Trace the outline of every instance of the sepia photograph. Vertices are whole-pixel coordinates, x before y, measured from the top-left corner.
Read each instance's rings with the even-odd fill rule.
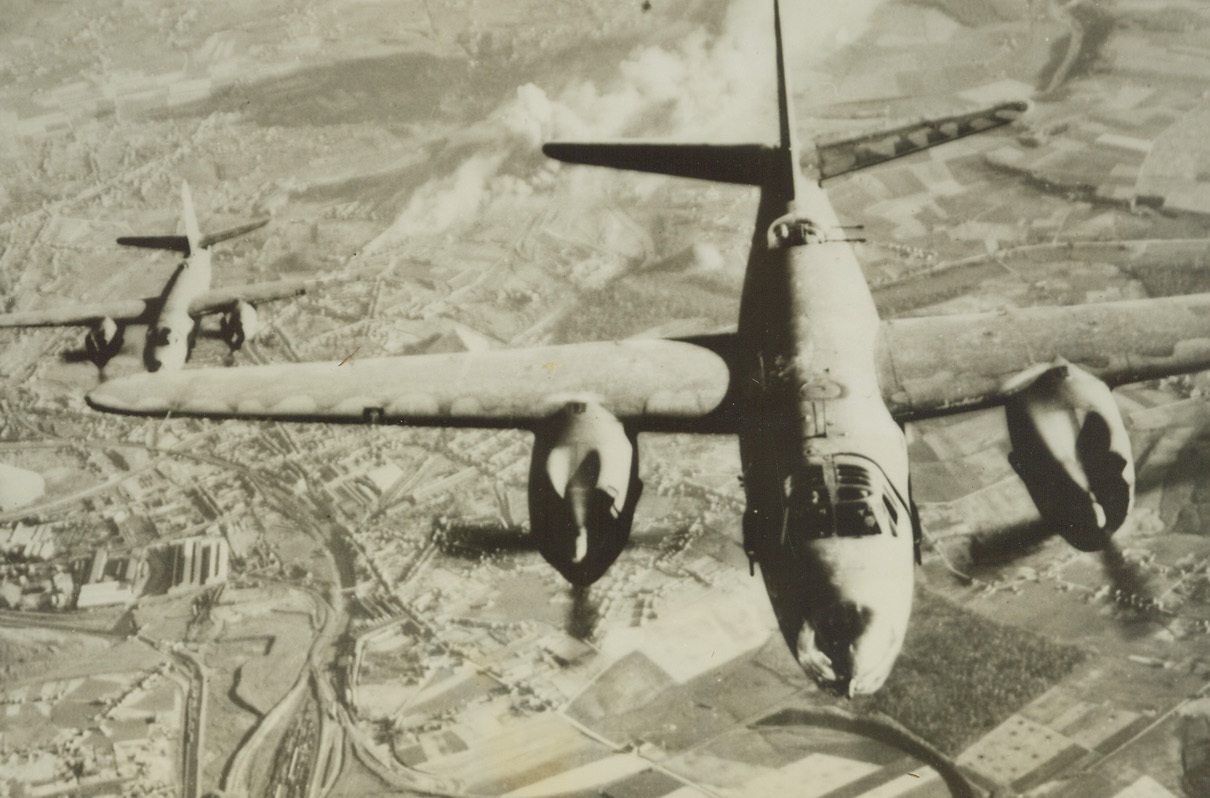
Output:
[[[1210,3],[1198,0],[302,0],[0,1],[0,798],[387,798],[1199,798],[1210,794],[1210,136]]]

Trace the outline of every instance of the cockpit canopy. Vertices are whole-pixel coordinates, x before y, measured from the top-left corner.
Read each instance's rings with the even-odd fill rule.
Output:
[[[834,537],[862,537],[887,533],[897,535],[900,516],[904,506],[876,463],[858,455],[831,455],[812,460],[791,478],[787,499],[787,525],[806,534],[811,539]]]
[[[811,220],[804,216],[790,214],[779,218],[770,225],[768,236],[768,245],[770,249],[779,249],[821,242],[824,238],[819,229]]]

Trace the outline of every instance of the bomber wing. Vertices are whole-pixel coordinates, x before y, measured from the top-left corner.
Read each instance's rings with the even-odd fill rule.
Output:
[[[228,310],[235,302],[242,300],[254,305],[266,302],[299,296],[306,293],[317,281],[316,280],[286,280],[213,289],[196,297],[189,305],[190,315],[197,316]]]
[[[107,317],[117,321],[132,323],[145,323],[152,317],[161,300],[158,296],[141,299],[126,299],[54,309],[23,311],[0,315],[0,327],[88,326]]]
[[[468,426],[529,429],[572,401],[593,399],[637,431],[685,429],[714,432],[732,431],[724,419],[731,379],[727,363],[711,349],[684,341],[631,339],[617,342],[585,343],[512,350],[423,355],[251,367],[187,369],[171,373],[133,375],[106,382],[89,393],[88,401],[97,408],[144,415],[189,415],[360,423],[401,423],[424,426]]]
[[[103,383],[87,397],[100,409],[145,415],[172,414],[368,423],[393,422],[416,425],[531,428],[569,400],[590,398],[602,404],[636,431],[680,430],[720,433],[735,432],[730,396],[732,376],[726,360],[731,334],[685,341],[639,339],[469,353],[440,354],[252,367],[190,369],[168,374],[138,374]],[[1032,307],[987,313],[905,318],[883,321],[878,366],[885,401],[900,422],[938,416],[1000,404],[1012,393],[1011,380],[1029,368],[1064,358],[1114,386],[1210,368],[1210,294],[1069,306]]]
[[[1193,295],[1069,306],[1032,307],[989,313],[897,319],[883,322],[879,366],[884,397],[892,413],[901,421],[930,417],[999,404],[1013,391],[1008,380],[1028,368],[1064,358],[1097,376],[1111,386],[1210,368],[1210,294]]]

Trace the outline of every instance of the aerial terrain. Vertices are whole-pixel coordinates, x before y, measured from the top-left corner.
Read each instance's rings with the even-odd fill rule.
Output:
[[[90,410],[83,395],[103,379],[140,370],[141,330],[102,371],[84,355],[84,329],[0,330],[0,796],[556,796],[1057,796],[1135,798],[1210,795],[1210,378],[1199,374],[1118,389],[1140,476],[1134,514],[1104,553],[1080,553],[1043,527],[1011,465],[1001,409],[910,425],[912,480],[926,531],[912,623],[901,660],[880,692],[850,700],[821,691],[794,663],[739,542],[743,492],[733,438],[653,434],[640,438],[640,474],[646,485],[629,547],[601,582],[574,592],[526,541],[530,437],[526,433],[121,417]],[[213,319],[203,322],[191,365],[246,365],[712,332],[734,325],[757,197],[754,189],[561,165],[540,154],[544,141],[636,138],[712,142],[773,141],[776,131],[769,4],[762,0],[537,0],[53,3],[12,0],[0,31],[0,313],[156,294],[173,269],[174,255],[117,247],[116,237],[178,233],[180,181],[189,181],[204,231],[271,215],[268,226],[214,248],[215,285],[325,277],[317,291],[262,309],[262,334],[230,354]],[[1033,104],[1021,122],[825,183],[841,221],[860,226],[858,253],[884,318],[1210,292],[1210,8],[1200,2],[965,0],[786,1],[800,134],[830,140],[1022,98]]]

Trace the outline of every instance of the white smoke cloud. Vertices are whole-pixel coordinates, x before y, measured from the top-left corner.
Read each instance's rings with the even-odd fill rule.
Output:
[[[426,183],[413,193],[408,204],[392,229],[397,235],[405,238],[428,232],[443,231],[462,218],[476,215],[485,200],[487,186],[498,170],[504,156],[476,154],[464,161],[452,174]]]
[[[614,78],[600,85],[588,80],[575,83],[553,98],[537,84],[519,86],[514,96],[480,124],[483,148],[448,175],[433,179],[416,190],[396,222],[365,248],[365,252],[389,248],[417,235],[443,233],[476,218],[492,201],[524,195],[558,168],[537,155],[540,143],[555,139],[584,140],[632,137],[711,142],[774,141],[776,134],[771,8],[769,0],[731,0],[718,34],[698,28],[671,45],[642,47],[620,64]],[[783,4],[788,68],[797,76],[809,71],[862,31],[881,0],[854,0],[845,4],[823,0],[802,0]],[[500,174],[506,162],[526,171],[522,174]],[[534,153],[534,158],[509,159],[515,153]],[[601,178],[585,178],[589,186]]]
[[[507,132],[529,146],[538,147],[549,136],[556,110],[543,90],[532,83],[518,87],[514,98],[495,111],[493,117]]]

